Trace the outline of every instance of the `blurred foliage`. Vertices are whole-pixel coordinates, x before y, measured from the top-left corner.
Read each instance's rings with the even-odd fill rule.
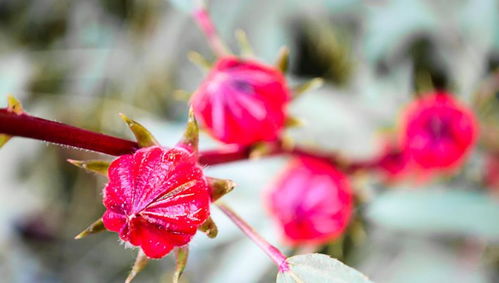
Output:
[[[471,155],[467,164],[454,178],[440,178],[430,185],[407,184],[408,190],[387,187],[374,176],[352,175],[358,192],[363,196],[357,210],[357,218],[343,239],[317,249],[338,257],[380,282],[495,282],[499,281],[499,250],[497,232],[497,201],[489,195],[482,179],[485,157],[499,151],[498,120],[499,4],[494,0],[436,1],[404,0],[368,1],[213,0],[210,9],[223,37],[233,47],[235,28],[244,28],[257,54],[270,64],[281,45],[289,45],[291,57],[290,85],[295,85],[306,78],[320,76],[327,81],[326,86],[299,99],[290,107],[292,114],[305,120],[305,127],[289,131],[297,144],[315,147],[351,158],[369,158],[376,154],[384,138],[379,129],[396,126],[399,110],[416,93],[433,88],[448,88],[466,103],[473,106],[480,119],[481,131],[480,147]],[[171,0],[101,0],[79,1],[47,0],[2,0],[0,6],[0,102],[11,92],[20,98],[28,112],[93,130],[130,138],[130,134],[116,113],[121,112],[142,123],[164,144],[177,140],[187,110],[186,101],[175,99],[175,89],[193,91],[204,75],[185,58],[192,49],[213,59],[204,38],[187,13],[193,1]],[[68,158],[80,160],[103,158],[93,153],[45,145],[34,141],[13,139],[0,152],[0,274],[5,282],[122,282],[134,260],[134,251],[120,246],[114,233],[104,233],[76,241],[72,238],[102,214],[101,190],[106,180],[81,171],[65,162]],[[215,210],[213,215],[221,231],[215,241],[196,236],[185,275],[188,282],[269,282],[275,279],[275,271],[267,259]],[[208,168],[210,175],[232,179],[239,185],[227,200],[272,243],[280,242],[277,230],[266,215],[260,198],[262,192],[285,162],[285,157]],[[153,262],[137,278],[137,282],[157,282],[158,277],[168,279],[174,268],[173,257]],[[204,135],[201,146],[217,145]],[[288,250],[289,255],[300,250]]]

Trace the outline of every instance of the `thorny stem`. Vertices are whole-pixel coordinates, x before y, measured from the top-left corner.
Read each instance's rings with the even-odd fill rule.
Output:
[[[0,109],[0,133],[15,136],[30,138],[44,141],[102,153],[116,156],[135,152],[140,147],[136,142],[115,137],[98,133],[61,123],[35,117],[25,113],[21,114],[16,114],[5,109]],[[280,142],[268,143],[269,150],[267,156],[282,154],[287,154],[299,156],[308,156],[322,159],[339,167],[347,173],[352,173],[362,169],[367,169],[376,166],[376,161],[349,163],[341,162],[336,156],[326,153],[322,153],[297,147],[290,149],[285,149]],[[249,159],[252,150],[251,146],[227,146],[221,149],[209,150],[200,152],[198,162],[202,165],[214,165]]]
[[[193,16],[196,21],[203,32],[207,38],[210,45],[215,54],[219,57],[225,56],[230,53],[225,45],[219,36],[215,27],[209,15],[205,5],[204,1],[199,1],[198,8],[194,11]]]
[[[279,272],[285,272],[290,269],[288,264],[286,260],[286,256],[281,253],[278,249],[269,243],[260,235],[246,222],[229,207],[221,202],[217,202],[216,204],[223,213],[247,236],[267,254],[274,263],[278,266]]]

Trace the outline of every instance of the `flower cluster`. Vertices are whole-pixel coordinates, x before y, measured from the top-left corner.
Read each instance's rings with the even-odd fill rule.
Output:
[[[282,133],[289,119],[287,108],[292,98],[291,91],[283,74],[285,59],[275,67],[253,60],[236,57],[227,52],[205,12],[201,10],[197,15],[219,57],[190,100],[191,107],[190,119],[183,138],[175,147],[162,147],[143,126],[134,121],[122,116],[136,137],[137,143],[66,126],[25,115],[18,101],[10,100],[8,109],[0,109],[0,118],[11,123],[0,123],[0,146],[16,135],[30,137],[79,147],[120,156],[111,163],[96,161],[85,162],[71,161],[75,165],[106,175],[109,180],[103,192],[104,215],[76,238],[105,229],[118,233],[121,240],[141,249],[130,278],[147,258],[162,258],[176,248],[179,278],[187,256],[186,247],[199,229],[211,236],[216,236],[216,227],[210,216],[210,204],[233,188],[231,181],[206,177],[199,163],[198,130],[194,114],[204,129],[220,142],[235,146],[240,151],[234,154],[247,158],[263,142],[276,148],[276,152],[290,154],[292,159],[288,166],[270,188],[265,199],[268,208],[281,230],[285,242],[291,245],[325,244],[342,236],[350,223],[354,209],[354,196],[347,173],[351,173],[341,161],[316,153],[309,154],[284,145]],[[476,141],[478,134],[478,125],[472,112],[447,92],[428,93],[413,101],[403,112],[395,141],[385,144],[380,157],[354,168],[378,168],[392,180],[413,175],[426,177],[433,174],[450,172],[460,167]],[[499,187],[499,158],[496,154],[488,160],[485,179],[490,187]],[[246,233],[255,233],[225,205],[220,205],[222,211],[231,217]],[[287,265],[284,255],[280,254],[275,259],[280,268]],[[43,131],[25,126],[35,122],[51,130]],[[74,136],[62,138],[65,131],[70,131]],[[274,247],[267,245],[270,254],[274,253]],[[57,133],[51,137],[47,132]]]

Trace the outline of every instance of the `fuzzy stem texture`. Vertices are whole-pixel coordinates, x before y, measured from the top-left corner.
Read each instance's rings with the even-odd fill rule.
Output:
[[[246,222],[229,207],[221,202],[217,202],[216,204],[223,213],[249,238],[267,254],[274,263],[278,266],[279,272],[285,272],[289,270],[289,266],[286,260],[286,256],[281,253],[278,249],[269,243],[259,234]]]
[[[35,139],[58,144],[65,145],[87,150],[100,152],[111,155],[121,155],[133,152],[139,148],[138,144],[135,142],[98,133],[56,122],[31,116],[25,113],[21,114],[17,114],[4,109],[0,109],[0,133],[7,134],[13,136],[17,136]]]

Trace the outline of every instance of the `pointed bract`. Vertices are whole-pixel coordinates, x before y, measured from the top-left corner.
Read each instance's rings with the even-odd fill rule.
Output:
[[[119,114],[122,119],[128,126],[134,135],[140,147],[147,147],[156,145],[160,145],[159,144],[154,137],[144,126],[137,122],[128,118],[127,116],[122,113]]]
[[[289,116],[286,118],[285,125],[288,129],[289,128],[299,127],[303,125],[303,121],[297,118],[290,116]]]
[[[246,58],[254,56],[254,53],[250,43],[245,32],[243,30],[239,29],[237,29],[235,35],[240,48],[240,52],[241,56]]]
[[[198,229],[200,231],[204,233],[210,238],[215,238],[218,234],[218,228],[215,223],[210,216]]]
[[[257,142],[259,143],[255,143],[252,147],[249,154],[249,159],[258,159],[263,157],[267,155],[271,152],[271,148],[269,144],[264,142]]]
[[[187,149],[191,151],[192,152],[197,153],[198,149],[199,137],[199,128],[196,120],[194,114],[192,107],[189,109],[188,120],[182,139],[178,145]]]
[[[106,230],[104,226],[102,218],[100,218],[97,220],[89,226],[83,231],[76,236],[75,237],[77,240],[85,237],[91,234],[93,234],[101,232]]]
[[[175,249],[176,261],[176,268],[174,273],[172,282],[174,283],[178,283],[181,276],[182,275],[186,265],[188,258],[189,251],[188,246],[183,246],[185,247],[180,247]]]
[[[4,146],[11,138],[11,136],[10,135],[0,134],[0,148]]]
[[[22,114],[24,111],[22,105],[19,100],[12,96],[8,96],[8,110],[17,114]]]
[[[207,71],[212,67],[213,63],[209,62],[204,56],[199,53],[194,51],[190,51],[187,56],[190,61],[197,66],[203,71]]]
[[[138,273],[142,271],[149,261],[147,257],[141,249],[140,248],[136,258],[136,259],[132,268],[128,276],[125,281],[125,283],[130,283],[136,277]]]
[[[214,202],[226,194],[230,192],[234,189],[235,185],[233,181],[225,179],[215,178],[211,177],[207,177],[208,184],[211,190],[211,196],[212,202]]]
[[[67,161],[72,164],[78,167],[86,170],[90,172],[99,174],[105,176],[107,176],[107,174],[110,163],[109,161],[99,160],[93,160],[81,161],[69,159]]]
[[[295,99],[299,97],[306,92],[311,91],[317,89],[321,87],[323,83],[323,79],[321,78],[315,78],[313,79],[308,81],[293,88],[293,99]]]
[[[277,59],[275,64],[276,68],[280,70],[284,74],[287,70],[289,66],[289,48],[285,46],[284,46],[280,48]]]

